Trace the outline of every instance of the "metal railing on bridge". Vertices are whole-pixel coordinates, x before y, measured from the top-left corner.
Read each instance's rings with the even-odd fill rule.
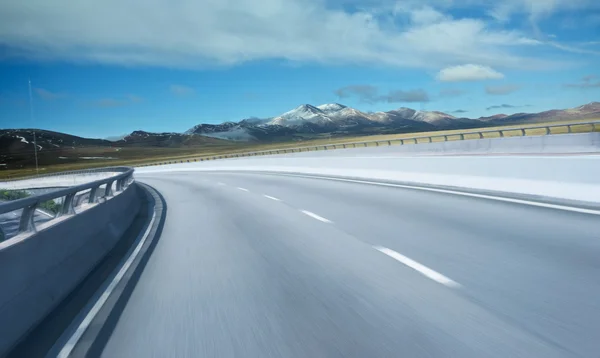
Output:
[[[36,224],[34,218],[36,211],[40,211],[46,215],[57,217],[77,214],[75,200],[81,201],[82,197],[87,204],[92,204],[106,200],[124,190],[133,182],[133,175],[134,169],[129,167],[109,167],[107,168],[91,169],[65,172],[22,178],[20,180],[26,179],[95,173],[118,172],[116,175],[86,183],[55,190],[51,192],[42,194],[29,196],[24,198],[0,203],[0,215],[13,212],[19,217],[18,222],[17,234],[37,231]],[[56,212],[49,212],[40,208],[40,205],[50,201],[59,203]],[[0,226],[0,243],[6,239],[5,232]],[[20,209],[20,213],[15,213]]]

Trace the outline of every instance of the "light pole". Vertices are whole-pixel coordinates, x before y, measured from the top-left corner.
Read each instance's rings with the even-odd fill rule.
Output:
[[[38,159],[37,150],[37,145],[35,128],[35,124],[33,110],[33,101],[32,92],[31,81],[30,78],[28,82],[29,86],[29,91],[30,113],[30,120],[33,126],[33,134],[34,154],[35,158],[36,174],[39,175]]]

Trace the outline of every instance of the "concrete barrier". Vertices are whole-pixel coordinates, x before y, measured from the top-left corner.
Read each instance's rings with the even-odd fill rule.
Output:
[[[143,192],[137,185],[131,185],[122,192],[103,203],[95,205],[76,215],[65,218],[63,222],[44,228],[32,235],[21,235],[0,243],[0,355],[1,357],[48,314],[77,286],[114,246],[131,224],[140,209]]]
[[[600,132],[593,133],[571,134],[544,136],[509,137],[499,138],[489,138],[470,140],[427,143],[412,145],[399,146],[397,152],[418,153],[469,153],[473,154],[478,153],[518,153],[522,154],[529,153],[589,153],[600,152]]]
[[[359,147],[353,148],[349,145],[347,149],[338,149],[334,151],[318,151],[289,153],[284,156],[289,157],[350,156],[381,155],[429,155],[452,154],[533,154],[600,153],[600,131],[591,133],[569,134],[539,136],[491,138],[412,144],[372,147],[364,148]]]
[[[401,147],[387,147],[388,152],[378,152],[376,148],[360,148],[335,151],[304,153],[300,155],[266,156],[144,168],[137,169],[135,176],[142,179],[145,172],[194,171],[253,171],[351,177],[355,178],[418,184],[518,194],[583,202],[600,203],[600,155],[537,155],[423,156],[407,155],[390,151]],[[564,139],[556,139],[557,135],[531,141],[530,137],[516,137],[514,143],[534,143],[537,149],[543,144],[548,148],[560,148],[559,142],[566,146],[577,143],[597,144],[599,137],[594,133],[591,135],[585,134],[580,137],[569,136]],[[505,142],[500,139],[493,139],[482,142],[497,147],[511,148],[497,142]],[[456,142],[471,146],[476,145],[466,143],[474,141]],[[418,147],[424,144],[405,146]]]

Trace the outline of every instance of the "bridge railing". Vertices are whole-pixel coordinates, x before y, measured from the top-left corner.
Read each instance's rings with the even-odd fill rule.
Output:
[[[19,176],[12,178],[9,177],[0,179],[0,183],[3,182],[20,181],[29,179],[33,179],[49,177],[56,177],[72,175],[76,175],[91,174],[113,172],[122,172],[130,168],[128,167],[119,166],[115,167],[108,167],[92,168],[76,170],[66,171],[51,173],[38,174],[25,176]]]
[[[73,215],[77,214],[76,207],[76,200],[81,201],[81,197],[77,198],[78,194],[86,193],[87,199],[87,203],[92,204],[106,200],[115,195],[125,190],[133,181],[133,175],[134,169],[127,167],[114,167],[108,168],[95,169],[68,172],[68,175],[72,175],[90,173],[113,172],[119,172],[116,175],[82,184],[55,190],[45,194],[34,195],[20,199],[0,203],[0,215],[14,212],[18,218],[17,234],[37,231],[36,222],[34,218],[36,211],[40,211],[49,216],[56,218],[68,215]],[[40,205],[50,201],[61,203],[57,207],[56,212],[49,212],[40,208]],[[0,226],[0,242],[6,239],[4,231]],[[66,172],[60,173],[44,175],[46,177],[62,175],[67,175]]]
[[[592,132],[600,129],[600,120],[592,120],[563,124],[546,124],[537,126],[517,127],[503,127],[491,129],[484,129],[470,130],[452,133],[434,134],[388,139],[328,144],[305,146],[289,148],[274,149],[259,151],[227,154],[179,160],[171,160],[141,165],[139,166],[150,166],[202,161],[211,160],[252,156],[267,155],[334,149],[365,147],[372,145],[377,146],[415,144],[425,141],[425,143],[450,141],[452,136],[460,140],[467,140],[466,136],[475,136],[479,139],[484,139],[486,134],[497,134],[499,137],[514,136],[515,131],[517,136],[525,136],[532,131],[537,131],[542,130],[542,135],[551,135],[553,128],[562,128],[566,130],[566,133],[574,133],[573,128],[579,126],[589,126]]]

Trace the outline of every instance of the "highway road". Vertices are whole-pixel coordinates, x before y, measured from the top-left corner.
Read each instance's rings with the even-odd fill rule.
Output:
[[[20,219],[22,210],[17,210],[9,213],[0,214],[0,227],[3,231],[6,240],[18,234],[19,230]],[[50,213],[40,210],[36,210],[34,216],[34,220],[36,224],[40,224],[48,221],[54,218]]]
[[[598,357],[600,346],[600,219],[595,215],[418,190],[266,174],[202,172],[137,174],[137,179],[154,187],[164,196],[168,207],[166,222],[161,237],[101,352],[102,357],[542,357]]]

